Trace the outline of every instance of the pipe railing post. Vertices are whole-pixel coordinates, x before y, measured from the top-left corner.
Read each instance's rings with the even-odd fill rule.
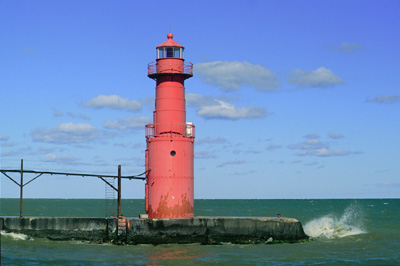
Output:
[[[121,165],[118,165],[118,194],[117,198],[118,196],[117,217],[120,217],[122,213],[121,210]]]
[[[20,218],[22,218],[23,202],[23,159],[21,159],[21,169],[20,176],[21,174],[20,179]]]

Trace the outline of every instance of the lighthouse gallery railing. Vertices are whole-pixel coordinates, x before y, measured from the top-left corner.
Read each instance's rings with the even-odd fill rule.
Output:
[[[158,135],[169,134],[171,134],[171,136],[182,136],[192,138],[196,137],[195,136],[195,127],[194,125],[190,123],[182,124],[174,124],[170,123],[172,124],[149,124],[145,126],[145,133],[146,137],[154,137]],[[157,132],[157,126],[159,126],[163,128],[162,132]],[[168,128],[168,130],[164,129]]]
[[[184,63],[183,66],[183,73],[182,70],[178,68],[180,67],[177,65],[172,65],[170,69],[163,69],[163,73],[166,73],[166,71],[170,71],[172,73],[181,73],[186,74],[193,75],[193,64],[191,63]],[[158,73],[157,70],[157,62],[152,62],[148,64],[148,75],[150,75]]]

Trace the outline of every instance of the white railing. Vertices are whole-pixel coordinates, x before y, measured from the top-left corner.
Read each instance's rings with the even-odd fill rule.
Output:
[[[171,136],[181,136],[193,138],[195,137],[195,126],[190,122],[184,124],[149,124],[145,126],[145,137],[150,138],[163,135],[168,134]]]

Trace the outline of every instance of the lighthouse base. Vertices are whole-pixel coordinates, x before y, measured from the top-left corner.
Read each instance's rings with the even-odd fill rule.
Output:
[[[7,232],[20,233],[39,238],[46,238],[54,240],[85,240],[97,243],[108,242],[119,244],[161,244],[176,243],[185,244],[190,243],[213,244],[233,243],[237,244],[299,242],[307,240],[308,236],[304,232],[301,223],[297,220],[292,218],[232,217],[197,217],[190,219],[126,219],[122,221],[115,218],[61,218],[31,217],[27,218],[11,217],[0,217],[0,230]]]

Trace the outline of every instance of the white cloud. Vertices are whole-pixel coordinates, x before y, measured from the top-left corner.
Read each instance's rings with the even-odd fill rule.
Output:
[[[14,147],[16,144],[12,142],[7,142],[6,140],[8,139],[4,140],[5,141],[1,143],[1,147]],[[1,138],[0,141],[2,141]]]
[[[198,145],[205,144],[220,144],[228,142],[226,138],[214,138],[206,137],[201,139],[200,139],[196,141],[197,146]]]
[[[1,154],[0,155],[3,156],[19,156],[27,154],[25,153],[30,153],[32,152],[32,148],[29,146],[21,148],[12,150],[3,150]]]
[[[289,149],[300,150],[297,154],[299,156],[314,156],[323,157],[340,156],[344,156],[354,154],[360,154],[361,152],[350,151],[339,149],[330,149],[328,145],[316,139],[312,139],[296,144],[292,144],[288,146]],[[333,136],[337,136],[340,134],[337,134]]]
[[[399,189],[400,187],[400,182],[390,182],[384,181],[384,182],[376,184],[376,186],[381,187],[393,189]]]
[[[242,87],[248,87],[256,89],[258,91],[270,91],[279,89],[279,83],[274,73],[268,69],[260,65],[254,65],[247,62],[241,62],[235,61],[231,62],[227,61],[215,61],[213,62],[199,63],[194,66],[195,72],[201,77],[204,82],[214,85],[225,91],[239,90]]]
[[[243,118],[257,118],[265,116],[265,109],[256,107],[249,106],[245,107],[237,107],[231,104],[222,101],[216,100],[216,104],[208,106],[202,106],[197,112],[198,115],[208,118],[218,118],[235,120]]]
[[[250,149],[246,150],[234,150],[233,153],[236,154],[244,153],[251,154],[260,154],[261,152],[260,150]]]
[[[333,139],[337,139],[344,138],[344,135],[337,133],[331,132],[330,134],[329,132],[329,137]]]
[[[71,112],[67,112],[67,115],[72,118],[76,119],[91,120],[89,117],[83,114],[75,114]]]
[[[277,150],[275,149],[279,149],[283,146],[280,145],[274,144],[269,144],[267,148],[265,149],[268,151]]]
[[[356,43],[346,42],[344,42],[339,45],[328,45],[327,48],[332,50],[344,53],[351,53],[356,51],[361,50],[364,48],[363,45]]]
[[[207,151],[197,151],[193,154],[195,154],[195,158],[202,159],[215,158],[216,156],[215,154]]]
[[[288,146],[289,149],[293,149],[308,150],[314,150],[321,149],[329,147],[328,146],[320,141],[321,140],[312,139],[311,140],[307,140],[307,141],[296,144],[292,144]]]
[[[53,109],[53,116],[56,117],[62,117],[63,115],[64,114],[60,111],[56,109]]]
[[[292,75],[288,78],[288,82],[296,86],[304,88],[306,87],[317,88],[326,88],[336,86],[334,85],[344,84],[343,80],[339,76],[335,75],[332,71],[324,67],[320,67],[313,71],[305,71],[298,69],[293,70]]]
[[[230,120],[247,119],[264,117],[266,116],[266,112],[265,108],[259,107],[248,106],[244,107],[237,107],[234,105],[220,100],[212,99],[211,97],[199,95],[199,94],[190,93],[186,95],[186,101],[188,106],[192,106],[196,107],[196,111],[197,115],[207,118],[212,119],[226,119]]]
[[[308,133],[310,134],[305,135],[304,138],[311,139],[317,139],[321,137],[317,134],[313,133]]]
[[[327,148],[319,148],[321,149],[309,150],[301,152],[300,152],[296,155],[302,156],[311,155],[321,157],[340,156],[350,155],[355,153],[350,151],[346,151],[339,149],[331,150]]]
[[[26,55],[31,56],[35,54],[35,50],[34,50],[30,48],[26,48],[20,52],[22,56],[23,55]]]
[[[366,101],[368,103],[386,104],[390,104],[399,103],[400,101],[400,96],[398,95],[380,95],[371,99],[368,97]]]
[[[78,158],[70,156],[65,154],[58,155],[51,153],[49,153],[44,156],[43,160],[49,162],[66,163],[72,163],[77,161],[78,159]]]
[[[142,107],[142,103],[140,101],[136,100],[130,100],[126,98],[123,98],[118,95],[100,95],[98,96],[93,98],[84,104],[85,107],[96,108],[104,108],[119,109],[126,110],[134,112],[140,111]]]
[[[10,137],[0,134],[0,141],[7,141],[9,138]]]
[[[224,167],[228,165],[234,165],[245,164],[246,162],[245,160],[241,159],[237,159],[233,160],[227,161],[221,163],[216,166],[219,167]]]
[[[144,130],[145,125],[151,123],[152,118],[140,116],[141,117],[132,117],[124,119],[119,119],[114,121],[106,120],[103,126],[104,128],[122,130],[134,129],[139,128],[143,128]]]
[[[60,124],[49,130],[44,128],[37,128],[32,131],[32,137],[34,141],[42,142],[66,144],[67,143],[83,143],[91,141],[98,137],[98,133],[96,128],[90,124],[80,123],[75,124],[70,122],[71,123],[64,123]]]

